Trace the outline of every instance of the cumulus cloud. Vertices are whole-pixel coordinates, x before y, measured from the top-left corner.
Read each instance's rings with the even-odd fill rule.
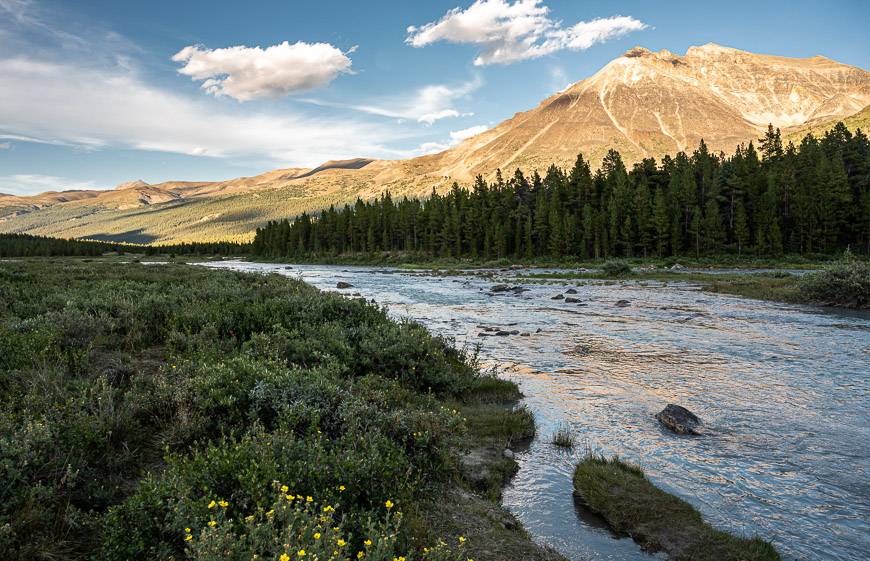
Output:
[[[148,84],[133,71],[119,68],[92,68],[70,62],[58,63],[18,57],[0,61],[0,138],[88,147],[93,149],[117,147],[170,152],[199,156],[255,158],[259,161],[290,165],[316,165],[328,159],[361,156],[387,157],[392,154],[382,143],[403,139],[402,131],[352,119],[309,116],[290,111],[275,112],[247,111],[218,108],[208,99],[192,99]]]
[[[21,195],[51,191],[74,190],[88,190],[97,188],[93,182],[46,175],[30,174],[16,174],[12,175],[0,176],[0,192],[8,194]]]
[[[565,29],[561,22],[550,19],[549,8],[541,4],[541,0],[477,0],[466,9],[455,8],[449,11],[438,21],[408,28],[406,42],[415,47],[422,47],[441,41],[463,44],[474,44],[480,48],[480,53],[474,61],[474,65],[505,64],[539,57],[565,49],[584,50],[594,45],[648,27],[642,22],[629,16],[617,16],[579,22]]]
[[[350,73],[352,62],[348,55],[354,51],[355,47],[345,52],[327,43],[314,43],[298,42],[291,44],[287,41],[267,48],[239,46],[226,48],[208,49],[201,46],[187,46],[173,56],[171,60],[184,64],[177,72],[202,82],[201,88],[216,96],[228,96],[242,102],[265,97],[278,97],[327,85],[341,73]]]

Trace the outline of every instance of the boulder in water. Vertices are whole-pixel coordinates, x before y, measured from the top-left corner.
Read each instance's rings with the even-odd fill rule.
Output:
[[[561,294],[559,294],[552,297],[550,298],[553,300],[559,300],[564,299],[564,296]]]
[[[567,290],[564,292],[567,294],[577,294],[577,290],[573,288],[571,288]]]
[[[353,285],[347,282],[341,281],[340,281],[336,283],[336,288],[341,289],[348,289],[353,287]]]
[[[620,307],[628,307],[632,304],[627,300],[618,300],[615,304],[615,306]]]
[[[572,297],[567,297],[563,300],[567,303],[581,303],[582,301],[580,299]]]
[[[491,286],[490,291],[494,293],[507,292],[505,291],[511,290],[509,286],[505,284],[498,284],[498,285]]]
[[[666,428],[678,434],[691,435],[698,435],[701,422],[699,418],[687,409],[681,406],[673,404],[668,404],[662,411],[656,414],[656,419]]]

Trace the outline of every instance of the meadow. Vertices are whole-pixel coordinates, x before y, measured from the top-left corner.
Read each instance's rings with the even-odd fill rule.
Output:
[[[499,521],[509,517],[491,500],[512,470],[500,452],[513,439],[534,433],[533,418],[512,405],[519,396],[516,386],[479,371],[473,356],[410,321],[391,321],[382,308],[364,301],[321,292],[304,283],[276,275],[261,276],[182,265],[150,265],[103,260],[35,259],[0,262],[0,549],[7,559],[157,560],[162,559],[289,559],[450,560],[483,559],[495,538],[527,559],[559,559],[534,545],[518,527]],[[473,466],[495,475],[474,487],[461,461],[467,451],[482,444],[492,451],[493,470]]]

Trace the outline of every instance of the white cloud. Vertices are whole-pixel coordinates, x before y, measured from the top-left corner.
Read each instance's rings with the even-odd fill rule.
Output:
[[[485,125],[478,125],[456,131],[452,131],[449,133],[452,142],[457,143],[476,135],[486,131],[489,127]]]
[[[351,60],[347,55],[355,51],[355,46],[346,53],[327,43],[315,43],[297,42],[292,44],[287,41],[267,48],[238,46],[210,50],[200,46],[187,46],[172,57],[172,61],[184,63],[178,72],[202,82],[201,88],[216,96],[228,96],[242,102],[265,97],[280,97],[291,93],[309,90],[326,85],[336,78],[339,73],[351,73]]]
[[[339,103],[313,99],[304,99],[303,101],[317,105],[350,109],[374,115],[403,120],[411,120],[430,125],[441,119],[472,116],[472,112],[461,112],[453,107],[455,101],[468,95],[480,87],[483,83],[481,77],[475,77],[473,80],[456,85],[447,85],[439,84],[423,86],[409,94],[387,98],[370,104],[357,104]]]
[[[418,117],[418,122],[424,123],[430,125],[439,120],[446,118],[459,117],[461,114],[457,111],[453,109],[446,109],[435,112],[424,114]]]
[[[415,150],[411,151],[407,156],[410,157],[434,154],[438,153],[450,148],[450,144],[444,144],[436,142],[424,142]]]
[[[403,153],[403,157],[411,157],[434,154],[448,149],[458,144],[462,141],[469,138],[486,131],[490,128],[485,125],[478,125],[455,131],[450,131],[448,142],[425,142],[415,149],[410,150]]]
[[[15,175],[0,176],[0,192],[16,195],[26,195],[51,191],[76,190],[89,190],[97,188],[93,182],[77,180],[54,176],[30,174],[13,174]]]
[[[549,16],[549,8],[540,4],[542,0],[517,0],[512,3],[506,0],[477,0],[465,10],[458,8],[451,9],[438,21],[408,28],[406,42],[415,47],[423,47],[440,41],[478,45],[481,51],[474,61],[474,65],[505,64],[540,57],[563,49],[584,50],[594,45],[648,27],[643,23],[631,17],[619,16],[583,21],[564,29],[561,22],[552,20]]]
[[[200,156],[253,158],[281,165],[316,165],[330,159],[362,156],[383,157],[393,155],[382,143],[403,138],[403,131],[345,118],[310,117],[291,112],[256,112],[215,108],[211,100],[195,100],[148,85],[134,72],[123,68],[97,69],[78,65],[71,61],[61,64],[19,57],[0,61],[0,138],[15,139],[98,148],[118,147],[170,152]]]

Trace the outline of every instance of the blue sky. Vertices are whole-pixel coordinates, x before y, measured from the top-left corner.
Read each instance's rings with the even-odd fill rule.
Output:
[[[530,107],[560,89],[587,76],[635,45],[683,54],[687,47],[712,42],[755,52],[801,57],[819,54],[865,69],[870,68],[870,2],[630,2],[531,0],[357,2],[353,1],[176,2],[0,0],[0,192],[26,194],[53,189],[108,188],[126,180],[215,180],[255,174],[279,167],[312,166],[328,159],[354,157],[403,158],[436,151]]]

